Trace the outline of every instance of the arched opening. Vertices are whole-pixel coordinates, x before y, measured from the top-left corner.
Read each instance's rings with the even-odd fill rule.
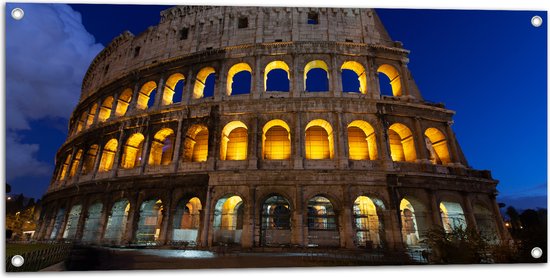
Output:
[[[123,153],[121,163],[121,167],[125,169],[130,169],[141,165],[143,149],[144,137],[141,133],[135,133],[129,137],[125,144],[123,149]]]
[[[132,91],[129,87],[122,92],[117,101],[117,104],[115,114],[117,117],[124,116],[126,113],[129,105],[132,99]]]
[[[71,153],[68,153],[59,173],[58,180],[62,181],[63,180],[65,179],[71,161],[72,155]],[[72,152],[72,150],[68,151],[71,152]]]
[[[291,244],[291,210],[289,202],[284,197],[277,195],[267,198],[262,207],[261,222],[261,246],[285,246]]]
[[[61,224],[62,226],[65,215],[65,208],[61,207],[63,208],[59,208],[55,217],[53,226],[52,230],[50,234],[50,239],[56,239],[61,229]]]
[[[207,160],[208,154],[208,139],[209,133],[207,128],[203,125],[194,125],[189,128],[184,143],[184,161],[197,162],[203,162]]]
[[[103,208],[103,204],[99,202],[89,205],[87,216],[84,223],[84,227],[83,231],[82,240],[84,242],[90,242],[95,243],[99,241],[100,232],[100,227],[101,213]]]
[[[149,243],[154,242],[158,240],[160,236],[162,220],[163,216],[163,205],[160,199],[156,200],[149,200],[145,201],[141,204],[140,209],[138,227],[136,233],[136,241],[139,243]]]
[[[365,94],[367,93],[367,81],[365,68],[359,63],[354,61],[347,61],[341,66],[342,78],[342,92],[351,92]]]
[[[241,197],[236,195],[224,197],[219,199],[216,204],[214,214],[214,222],[213,226],[214,232],[214,243],[224,243],[229,244],[240,243],[243,225],[244,205]]]
[[[420,239],[418,230],[418,226],[415,214],[415,211],[411,203],[406,199],[402,199],[400,206],[401,225],[402,229],[401,231],[403,239],[403,242],[407,244],[407,246],[419,246],[420,242]]]
[[[498,243],[499,238],[496,220],[497,219],[490,210],[483,206],[479,204],[475,204],[473,207],[474,215],[478,230],[479,230],[480,234],[483,238],[489,242],[494,243]]]
[[[390,146],[391,156],[393,161],[401,161],[414,162],[416,159],[416,153],[414,143],[414,141],[411,130],[406,126],[399,123],[394,123],[388,130],[388,134]]]
[[[360,120],[355,120],[348,125],[348,139],[349,159],[354,160],[377,160],[377,152],[376,137],[374,129],[368,122]]]
[[[99,122],[103,122],[107,121],[110,117],[111,115],[112,107],[114,99],[112,96],[109,96],[103,101],[99,111],[98,120]]]
[[[118,146],[118,141],[115,139],[110,139],[105,145],[102,152],[101,157],[100,163],[98,171],[101,172],[111,171],[114,161],[114,159]]]
[[[157,84],[153,81],[149,81],[143,85],[139,91],[138,95],[137,104],[137,109],[144,110],[150,108],[154,105],[154,101],[157,89]]]
[[[91,173],[94,169],[95,162],[97,157],[98,151],[99,146],[97,144],[93,144],[88,150],[85,156],[81,174],[84,175]]]
[[[82,157],[83,151],[82,149],[79,149],[74,158],[71,164],[70,170],[69,173],[69,177],[74,177],[77,171]]]
[[[185,78],[183,74],[179,73],[175,73],[170,76],[167,80],[163,92],[162,105],[169,105],[174,103],[178,103],[182,101],[183,94],[183,90],[185,83]]]
[[[381,94],[385,95],[402,96],[402,87],[400,75],[398,71],[393,66],[386,64],[382,64],[378,69],[380,86]]]
[[[304,87],[306,92],[325,92],[329,91],[329,76],[328,74],[329,70],[327,64],[323,61],[319,60],[315,60],[310,62],[305,66],[304,71]]]
[[[67,239],[71,240],[75,239],[77,229],[82,207],[80,204],[73,206],[70,211],[69,214],[63,235],[63,239]]]
[[[425,136],[425,141],[427,148],[430,153],[430,161],[434,164],[446,164],[451,162],[448,148],[447,143],[446,136],[439,130],[435,128],[427,128],[424,134]]]
[[[270,160],[281,160],[290,159],[291,151],[291,146],[290,129],[287,123],[279,119],[275,119],[270,121],[264,125],[263,130],[262,146],[263,154],[263,159]]]
[[[88,113],[86,125],[86,128],[90,127],[94,122],[95,117],[98,105],[96,104],[98,103],[94,103],[89,112]]]
[[[104,240],[111,243],[116,244],[120,243],[124,235],[126,228],[129,211],[130,207],[130,203],[125,198],[114,203],[108,218],[107,223],[105,230],[104,236]]]
[[[363,196],[359,196],[354,203],[353,210],[355,223],[356,235],[355,239],[357,246],[365,247],[368,248],[379,247],[381,242],[380,237],[380,233],[382,229],[374,202],[369,197]]]
[[[247,158],[248,138],[248,132],[247,128],[245,124],[239,121],[234,121],[227,124],[222,131],[221,145],[220,152],[221,160],[244,160]]]
[[[77,124],[76,133],[81,132],[84,128],[86,124],[87,118],[87,111],[83,111],[85,112],[82,112],[81,116]]]
[[[327,121],[321,119],[317,119],[308,123],[306,127],[305,136],[306,140],[305,144],[306,154],[306,159],[332,159],[334,156],[334,143],[333,130],[331,126]]]
[[[189,199],[184,199],[179,202],[176,209],[174,217],[173,228],[173,241],[178,242],[186,242],[195,245],[198,237],[198,232],[200,225],[200,211],[202,210],[202,206],[200,200],[196,197]]]
[[[322,196],[315,196],[308,201],[308,217],[307,221],[308,225],[308,246],[312,247],[323,246],[339,246],[340,237],[338,229],[337,216],[330,200]]]
[[[290,92],[290,70],[288,65],[283,61],[272,61],[265,67],[264,74],[264,90],[267,92],[271,92],[275,91],[282,92]]]
[[[250,66],[246,63],[239,63],[234,65],[229,69],[227,79],[227,92],[226,90],[227,95],[231,95],[248,94],[251,92],[251,76],[252,70]]]
[[[169,165],[172,161],[175,139],[175,135],[172,129],[167,128],[163,128],[155,134],[151,144],[151,148],[149,158],[149,165]]]
[[[459,203],[449,202],[441,202],[439,207],[442,221],[443,227],[447,233],[450,233],[457,229],[466,229],[467,225],[466,224],[466,220],[461,206]]]
[[[193,93],[193,99],[196,99],[213,96],[214,89],[215,85],[215,72],[214,68],[210,67],[205,67],[200,70],[196,77]]]

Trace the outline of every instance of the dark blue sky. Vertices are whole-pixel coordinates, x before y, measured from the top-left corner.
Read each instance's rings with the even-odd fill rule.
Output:
[[[512,11],[474,11],[377,9],[377,11],[393,40],[401,41],[406,49],[411,50],[409,67],[424,98],[432,102],[443,102],[447,108],[456,111],[454,130],[464,153],[473,168],[491,170],[494,178],[500,181],[498,188],[501,193],[498,200],[521,207],[546,207],[547,181],[547,24],[546,12]],[[81,14],[84,27],[104,46],[124,30],[129,30],[136,35],[159,22],[159,12],[167,6],[85,5],[69,5]],[[66,138],[67,118],[48,117],[30,121],[31,129],[18,132],[22,143],[41,145],[36,154],[38,160],[53,165],[56,151]],[[40,197],[47,187],[50,177],[26,176],[8,180],[16,193],[22,192],[33,197]],[[531,27],[530,20],[533,15],[541,15],[545,23],[539,28]],[[73,110],[66,112],[68,116]]]

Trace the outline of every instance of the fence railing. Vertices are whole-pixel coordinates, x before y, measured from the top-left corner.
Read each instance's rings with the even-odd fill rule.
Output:
[[[24,261],[23,265],[19,267],[15,267],[11,262],[13,255],[6,256],[6,272],[32,272],[40,270],[47,267],[65,260],[69,255],[72,248],[72,244],[52,244],[51,246],[43,249],[21,253],[16,255],[20,255],[23,257]]]

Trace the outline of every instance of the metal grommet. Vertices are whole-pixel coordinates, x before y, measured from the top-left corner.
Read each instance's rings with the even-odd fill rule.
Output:
[[[537,247],[536,247],[531,250],[531,256],[536,259],[540,258],[541,257],[542,257],[543,252],[541,248]]]
[[[24,17],[24,13],[23,9],[19,8],[14,8],[11,12],[11,14],[12,18],[16,20],[20,20]]]
[[[21,267],[24,263],[24,258],[20,255],[16,255],[11,258],[11,264],[16,267]]]
[[[533,16],[531,20],[531,24],[535,27],[540,27],[542,25],[543,21],[543,20],[540,16],[536,15],[538,16]]]

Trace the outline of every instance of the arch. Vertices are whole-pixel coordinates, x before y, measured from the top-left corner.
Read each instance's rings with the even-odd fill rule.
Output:
[[[72,161],[69,173],[69,177],[71,177],[75,176],[76,173],[82,157],[83,151],[82,149],[79,149],[76,154]]]
[[[214,231],[214,241],[217,243],[240,243],[243,224],[244,206],[242,198],[237,195],[230,195],[221,198],[216,202],[214,214],[214,221],[213,225]]]
[[[225,126],[222,131],[221,145],[220,152],[220,156],[221,160],[244,160],[247,158],[248,138],[248,130],[246,126],[243,122],[239,121],[232,121]]]
[[[457,229],[466,229],[467,226],[465,217],[461,206],[459,203],[442,201],[439,207],[443,226],[446,232],[450,233]]]
[[[79,220],[82,208],[82,205],[78,204],[77,205],[73,205],[69,213],[62,238],[71,240],[75,239],[76,234]]]
[[[375,203],[368,197],[363,195],[356,198],[353,207],[354,220],[356,233],[355,234],[355,241],[357,246],[366,247],[377,247],[381,246],[380,233],[382,231],[382,226],[379,220]]]
[[[53,240],[54,239],[56,239],[61,229],[61,224],[62,226],[65,215],[65,208],[61,207],[62,208],[59,208],[55,217],[52,230],[49,238]]]
[[[354,160],[377,160],[377,150],[376,137],[374,129],[368,122],[361,120],[355,120],[350,123],[347,128],[348,134],[348,139],[349,159]]]
[[[130,208],[130,202],[126,199],[121,199],[114,203],[111,209],[107,222],[104,235],[104,240],[112,243],[116,244],[120,243],[125,232]]]
[[[305,128],[306,148],[306,159],[333,159],[334,155],[334,139],[332,126],[326,121],[321,119],[317,119],[309,122]]]
[[[279,195],[274,195],[263,201],[261,216],[261,237],[260,241],[262,246],[274,246],[289,245],[291,242],[291,209],[290,204],[287,199]]]
[[[498,242],[499,238],[497,224],[493,213],[483,205],[479,204],[473,204],[473,211],[476,224],[481,236],[486,240],[490,242]]]
[[[85,112],[82,112],[81,116],[77,124],[76,133],[80,132],[85,128],[88,116],[87,115],[87,111],[83,111]]]
[[[197,99],[202,98],[205,96],[205,91],[213,90],[214,88],[207,87],[207,80],[212,73],[215,77],[215,72],[214,68],[210,67],[206,67],[201,69],[198,73],[196,77],[193,93],[193,99]]]
[[[90,109],[90,111],[88,113],[86,124],[86,128],[90,127],[94,122],[95,117],[98,105],[97,103],[94,103]]]
[[[129,87],[122,92],[117,101],[117,104],[115,114],[117,117],[124,116],[126,113],[129,105],[132,99],[132,91]]]
[[[418,230],[418,226],[414,208],[411,203],[407,199],[403,198],[400,204],[400,212],[401,222],[403,242],[410,246],[418,246],[420,243],[420,238]]]
[[[148,243],[157,241],[160,237],[161,227],[163,216],[163,209],[164,209],[162,201],[159,199],[151,199],[142,202],[139,213],[139,220],[135,238],[137,243]]]
[[[314,60],[307,63],[304,69],[304,88],[306,92],[318,92],[329,91],[329,70],[327,65],[324,61],[320,60]],[[307,75],[313,70],[309,83],[308,80],[309,76]]]
[[[174,152],[175,135],[173,130],[169,128],[163,128],[155,134],[151,143],[148,165],[168,165],[172,162],[173,150]]]
[[[411,130],[406,126],[400,123],[394,123],[388,128],[388,133],[391,155],[393,161],[403,161],[412,162],[416,160],[416,152],[414,144],[414,141]]]
[[[430,153],[430,161],[434,164],[446,164],[451,162],[450,156],[448,148],[446,136],[437,128],[427,128],[424,134],[425,136],[425,141],[427,148]]]
[[[191,126],[187,132],[186,137],[184,143],[184,161],[199,162],[203,162],[207,160],[208,156],[208,139],[209,135],[208,128],[203,125],[196,124]]]
[[[63,164],[59,175],[58,180],[62,180],[61,181],[65,179],[67,172],[68,171],[72,156],[72,150],[70,150],[66,157],[66,158]]]
[[[82,239],[83,242],[98,242],[100,234],[100,228],[101,228],[100,224],[103,206],[102,202],[96,202],[88,207],[88,212],[84,224]]]
[[[183,74],[179,73],[174,74],[170,75],[165,84],[163,92],[162,105],[169,105],[175,103],[181,102],[183,94],[183,89],[185,85],[185,78]]]
[[[354,61],[347,61],[343,63],[341,68],[342,76],[342,87],[344,92],[358,92],[362,94],[367,94],[367,84],[366,71],[362,64],[358,62]],[[353,78],[356,78],[358,83],[357,86],[353,86],[353,84],[349,84],[345,77],[344,79],[345,71],[349,71],[355,74],[354,75]],[[353,80],[348,80],[351,81]]]
[[[227,77],[227,89],[226,91],[227,95],[240,94],[246,94],[250,93],[251,89],[251,76],[252,70],[250,66],[246,63],[239,63],[234,65],[229,69]],[[247,72],[250,74],[247,76],[242,76],[242,72]],[[237,88],[243,90],[236,90]],[[247,79],[250,78],[250,80]]]
[[[143,149],[144,138],[143,134],[139,133],[133,133],[127,140],[124,146],[121,163],[121,167],[125,169],[130,169],[141,165]]]
[[[278,61],[273,61],[267,64],[264,70],[264,92],[276,91],[280,91],[289,92],[290,88],[290,69],[288,65],[283,61],[277,60]],[[282,82],[283,80],[281,73],[283,72],[286,73],[286,83]],[[275,90],[277,89],[282,89],[284,90]],[[271,72],[271,78],[269,77]],[[283,88],[283,84],[285,87]]]
[[[98,171],[101,172],[111,171],[114,161],[114,159],[118,146],[118,141],[115,139],[110,139],[105,145],[102,152],[101,157],[100,163]]]
[[[100,107],[98,118],[99,123],[100,122],[103,122],[107,121],[110,117],[111,115],[112,107],[114,99],[112,96],[108,96],[110,97],[105,98]]]
[[[190,199],[183,199],[178,202],[175,212],[173,223],[173,241],[178,242],[186,242],[195,244],[197,240],[198,236],[198,232],[200,225],[200,212],[202,209],[202,205],[200,201],[197,197],[194,197]]]
[[[399,73],[396,68],[392,66],[387,64],[382,64],[377,70],[377,72],[386,75],[389,80],[390,86],[391,84],[392,92],[393,96],[401,96],[402,94],[402,89],[401,78]]]
[[[262,144],[263,156],[262,154],[263,159],[270,160],[279,160],[290,159],[291,153],[291,144],[290,129],[288,125],[285,121],[279,119],[275,119],[266,123],[263,128]]]
[[[154,97],[156,93],[157,86],[156,82],[152,81],[150,81],[142,85],[139,91],[137,101],[137,109],[144,110],[152,107],[152,104],[154,104]],[[149,99],[152,98],[152,101]]]
[[[99,147],[96,143],[89,148],[85,155],[83,164],[81,172],[82,175],[86,175],[90,173],[94,170],[94,167],[98,152]]]
[[[321,195],[317,195],[308,200],[307,207],[308,246],[339,246],[339,237],[337,217],[332,202],[327,198]]]

